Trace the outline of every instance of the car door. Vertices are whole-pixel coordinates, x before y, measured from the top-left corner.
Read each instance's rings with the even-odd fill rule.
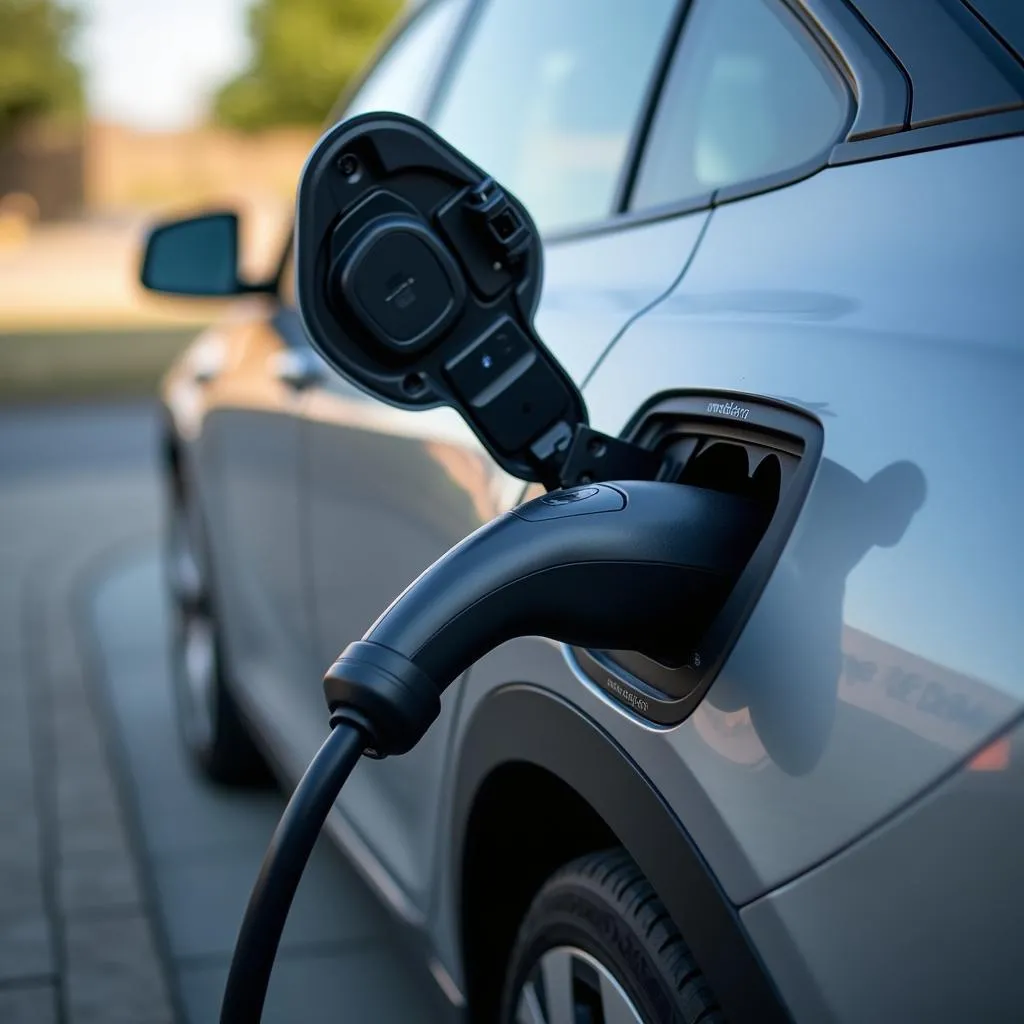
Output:
[[[271,300],[259,299],[239,304],[228,319],[209,331],[199,351],[205,356],[194,370],[205,407],[201,428],[204,510],[221,619],[233,673],[246,684],[236,688],[242,699],[264,705],[274,700],[277,680],[311,671],[311,633],[302,572],[300,486],[303,428],[299,394],[292,382],[292,360],[306,343],[292,332]]]
[[[577,382],[582,382],[620,331],[673,284],[694,249],[708,214],[675,209],[673,218],[635,224],[620,210],[620,196],[646,105],[679,24],[680,7],[672,0],[639,5],[623,0],[576,0],[555,4],[537,0],[486,0],[478,4],[428,113],[430,124],[526,203],[545,235],[545,286],[536,322],[543,339]],[[517,499],[522,485],[498,472],[463,422],[450,409],[408,413],[365,400],[337,381],[308,395],[309,422],[311,575],[319,651],[325,666],[349,640],[357,638],[400,590],[447,548]],[[366,845],[391,877],[396,901],[410,914],[421,913],[427,904],[439,794],[458,687],[452,687],[427,738],[404,758],[360,765],[342,794],[344,839]],[[310,726],[301,748],[307,757],[324,734],[322,697],[310,689],[307,704]]]
[[[699,250],[677,288],[623,335],[585,392],[597,428],[619,432],[641,406],[668,392],[721,395],[704,412],[727,423],[763,400],[799,407],[821,422],[824,452],[796,527],[740,638],[702,704],[680,728],[640,738],[628,717],[583,694],[586,705],[628,750],[683,821],[732,900],[741,905],[795,877],[883,821],[997,734],[1020,709],[1021,487],[1007,474],[1020,432],[1020,268],[1024,263],[1024,208],[1019,201],[1024,145],[1020,138],[914,152],[881,160],[871,144],[843,143],[864,107],[848,107],[824,46],[776,0],[697,0],[670,75],[630,203],[637,211],[712,185],[719,196]],[[766,953],[787,944],[769,906],[754,904]]]
[[[218,522],[216,551],[227,638],[233,670],[246,678],[240,698],[254,703],[262,737],[286,770],[302,771],[299,762],[308,756],[299,738],[310,737],[311,711],[326,663],[318,642],[310,582],[309,519],[307,397],[321,385],[340,395],[351,391],[340,380],[326,385],[327,370],[309,343],[296,308],[290,243],[282,261],[276,307],[244,315],[218,338],[218,364],[207,387],[213,405],[204,422],[205,446],[217,455],[210,486]],[[385,47],[373,70],[360,85],[351,103],[352,112],[383,107],[413,107],[430,93],[431,76],[469,4],[467,0],[437,0],[412,13]],[[321,709],[317,735],[321,735],[324,721]]]

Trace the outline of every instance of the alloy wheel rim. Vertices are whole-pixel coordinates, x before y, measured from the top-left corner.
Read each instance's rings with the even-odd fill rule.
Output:
[[[516,1001],[516,1024],[644,1024],[644,1019],[619,982],[608,968],[593,956],[576,947],[560,946],[548,950],[543,954],[523,985]]]

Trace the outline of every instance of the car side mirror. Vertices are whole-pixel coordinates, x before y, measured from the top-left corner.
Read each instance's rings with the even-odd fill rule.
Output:
[[[222,297],[236,295],[253,290],[240,280],[238,270],[239,232],[238,215],[233,212],[213,212],[194,217],[161,223],[150,229],[140,271],[141,284],[149,290],[167,294],[207,297]]]

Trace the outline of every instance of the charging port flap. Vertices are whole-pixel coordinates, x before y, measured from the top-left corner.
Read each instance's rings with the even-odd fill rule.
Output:
[[[493,457],[510,474],[551,487],[563,486],[562,466],[579,431],[587,425],[587,410],[577,387],[539,338],[532,324],[542,285],[542,251],[538,232],[525,206],[423,124],[399,114],[367,114],[337,125],[320,139],[303,168],[298,191],[295,241],[299,310],[312,344],[336,371],[380,400],[411,410],[446,404],[458,410]]]

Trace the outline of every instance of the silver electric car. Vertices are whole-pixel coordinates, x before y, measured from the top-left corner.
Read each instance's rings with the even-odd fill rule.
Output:
[[[445,692],[441,716],[409,755],[359,764],[328,822],[329,832],[416,938],[455,1017],[526,1024],[698,1021],[1004,1021],[1024,1019],[1024,504],[1024,5],[1010,0],[429,0],[407,16],[334,117],[393,110],[421,119],[522,200],[543,232],[545,269],[536,329],[584,395],[593,427],[662,453],[681,481],[758,501],[767,525],[748,566],[713,621],[665,663],[624,651],[581,650],[530,637],[499,646]],[[380,403],[332,373],[309,344],[297,312],[290,249],[272,282],[216,272],[237,246],[231,239],[188,268],[179,292],[240,294],[233,317],[201,333],[163,384],[169,578],[174,601],[176,679],[184,735],[194,759],[213,780],[243,784],[271,771],[291,786],[327,734],[323,670],[423,568],[477,527],[534,492],[499,468],[453,409],[410,412]]]

